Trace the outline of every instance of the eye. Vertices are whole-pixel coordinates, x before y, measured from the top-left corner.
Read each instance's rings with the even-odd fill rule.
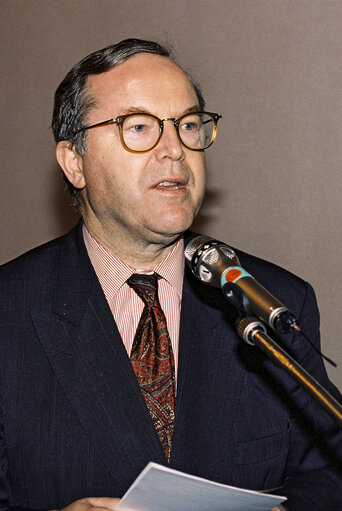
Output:
[[[198,115],[192,114],[191,114],[182,119],[181,123],[180,124],[180,129],[185,132],[198,132],[201,126],[201,119]]]
[[[146,125],[142,124],[136,124],[132,126],[131,126],[130,130],[131,129],[134,131],[139,133],[140,132],[144,132],[142,131],[146,130]]]
[[[146,134],[153,130],[158,129],[158,123],[156,123],[155,119],[151,117],[147,116],[137,115],[134,115],[127,117],[123,125],[123,129],[126,133],[131,135],[142,134]]]
[[[194,122],[187,122],[182,125],[182,127],[183,129],[189,131],[193,130],[198,129],[198,124]]]

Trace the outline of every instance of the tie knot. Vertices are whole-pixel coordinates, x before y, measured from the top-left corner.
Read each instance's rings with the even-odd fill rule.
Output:
[[[132,288],[143,301],[147,306],[153,306],[157,296],[158,284],[158,279],[161,277],[155,273],[151,274],[134,274],[127,280],[127,284]]]

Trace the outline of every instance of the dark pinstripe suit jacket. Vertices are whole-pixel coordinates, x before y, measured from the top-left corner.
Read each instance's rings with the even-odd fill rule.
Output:
[[[79,226],[67,235],[32,251],[0,268],[0,368],[1,372],[0,431],[0,509],[8,506],[39,509],[57,509],[79,498],[89,496],[121,496],[148,461],[165,463],[161,447],[115,324],[84,247],[81,230]],[[221,296],[220,291],[197,282],[186,270],[182,307],[176,418],[171,467],[228,484],[259,490],[281,487],[279,492],[289,496],[289,510],[342,510],[342,485],[337,466],[342,459],[341,431],[318,405],[285,374],[277,368],[256,348],[245,345],[236,336],[234,326],[236,312]],[[319,344],[316,302],[311,287],[285,270],[238,251],[241,264],[294,312],[312,340]],[[321,360],[301,337],[289,335],[281,339],[282,345],[332,392],[338,395],[328,380]]]

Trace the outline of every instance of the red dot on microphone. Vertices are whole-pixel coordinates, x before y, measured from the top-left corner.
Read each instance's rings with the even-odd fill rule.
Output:
[[[227,282],[232,282],[236,280],[240,276],[242,272],[240,270],[236,269],[231,269],[226,273],[225,278]]]

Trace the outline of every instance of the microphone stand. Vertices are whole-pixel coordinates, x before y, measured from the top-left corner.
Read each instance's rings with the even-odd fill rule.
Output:
[[[237,322],[237,331],[239,336],[249,344],[258,346],[267,356],[277,363],[309,392],[326,410],[336,421],[342,428],[342,407],[340,403],[297,362],[268,335],[264,324],[253,316],[249,316],[249,303],[245,294],[230,283],[222,287],[224,295],[233,305],[237,307],[240,314],[240,318]]]

